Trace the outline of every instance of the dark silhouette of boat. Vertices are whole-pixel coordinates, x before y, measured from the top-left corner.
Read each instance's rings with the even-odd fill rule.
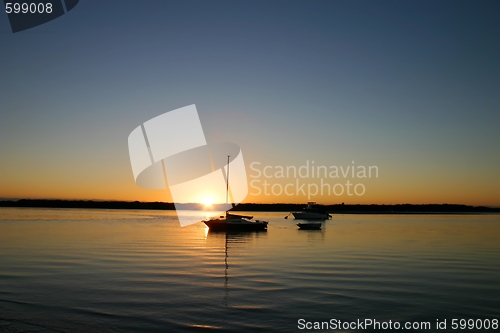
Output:
[[[322,225],[322,223],[320,222],[308,222],[306,223],[297,223],[297,227],[298,226],[300,230],[320,230]]]
[[[267,229],[268,221],[262,221],[258,220],[252,221],[253,216],[249,216],[232,214],[226,211],[224,216],[220,216],[219,218],[214,218],[203,221],[208,227],[210,231],[266,231]],[[228,187],[229,175],[229,160],[230,156],[228,155],[227,169],[226,180],[226,205],[228,200],[228,193],[229,185]]]
[[[298,212],[294,212],[290,213],[296,218],[294,219],[315,220],[326,220],[331,218],[331,216],[326,210],[321,208],[322,207],[318,205],[314,202],[308,202],[308,204],[306,208],[305,207],[303,211]]]
[[[221,216],[215,219],[211,219],[203,221],[208,227],[212,231],[266,231],[268,223],[267,221],[259,221],[261,220],[252,221],[253,216],[248,216],[236,215],[226,212],[225,216]]]

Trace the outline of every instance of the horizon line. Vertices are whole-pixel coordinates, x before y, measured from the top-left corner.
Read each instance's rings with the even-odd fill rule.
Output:
[[[30,201],[52,201],[75,202],[85,202],[108,203],[124,203],[147,204],[163,204],[196,205],[205,205],[202,203],[191,202],[185,203],[180,203],[164,201],[140,201],[136,200],[132,201],[101,199],[71,199],[49,198],[0,198],[0,202],[9,202]],[[403,205],[422,206],[429,206],[433,205],[438,206],[458,206],[475,207],[496,208],[500,208],[500,206],[477,205],[473,205],[461,203],[408,203],[363,203],[348,203],[340,202],[342,203],[320,204],[316,203],[317,205],[326,206],[399,206]],[[280,202],[270,203],[247,202],[238,204],[230,203],[234,207],[240,205],[307,205],[307,203],[294,203]],[[210,206],[227,205],[226,203],[214,203]]]

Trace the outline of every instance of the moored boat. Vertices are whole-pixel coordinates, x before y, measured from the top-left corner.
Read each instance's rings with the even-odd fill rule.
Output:
[[[302,230],[320,230],[322,225],[322,223],[320,222],[309,222],[305,223],[297,223],[297,226]]]
[[[262,221],[258,220],[252,221],[252,217],[242,216],[226,213],[226,216],[220,216],[219,218],[211,219],[203,221],[208,227],[210,231],[267,231],[268,221]]]
[[[233,214],[226,211],[224,215],[217,218],[208,219],[203,221],[208,227],[210,231],[267,231],[268,221],[263,221],[257,220],[253,221],[253,216],[239,215]],[[228,158],[226,180],[226,205],[228,200],[229,163],[229,155]]]
[[[293,215],[295,219],[314,220],[323,220],[330,219],[331,217],[325,209],[323,209],[318,205],[314,202],[310,201],[312,202],[308,202],[308,204],[306,208],[305,207],[303,211],[297,212],[292,212],[292,216]]]

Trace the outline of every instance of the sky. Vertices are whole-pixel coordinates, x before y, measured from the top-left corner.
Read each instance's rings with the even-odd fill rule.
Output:
[[[500,206],[500,92],[500,4],[495,1],[199,1],[132,0],[106,1],[82,0],[72,11],[48,23],[13,34],[6,14],[0,14],[0,198],[45,198],[147,201],[172,201],[169,190],[145,190],[134,183],[127,143],[128,135],[140,124],[163,113],[195,103],[208,142],[227,141],[240,145],[247,171],[249,194],[243,202],[286,202],[301,203],[311,200],[326,204],[344,203],[449,203]],[[378,177],[364,178],[329,174],[325,177],[276,177],[279,166],[297,169],[312,162],[329,170],[375,166]],[[327,182],[337,193],[314,193],[314,187]],[[287,185],[290,195],[277,193]],[[265,192],[264,181],[268,181],[268,196]],[[353,184],[349,195],[347,181]]]

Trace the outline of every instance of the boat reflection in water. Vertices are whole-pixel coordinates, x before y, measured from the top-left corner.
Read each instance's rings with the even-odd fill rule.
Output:
[[[213,242],[217,243],[210,247],[220,247],[224,246],[224,267],[225,265],[224,274],[224,306],[229,307],[229,290],[230,292],[229,283],[229,253],[231,247],[233,258],[238,257],[238,253],[242,254],[239,250],[247,244],[253,241],[257,238],[267,236],[267,230],[259,231],[215,231],[208,229],[206,231],[206,239],[208,244]],[[224,242],[224,244],[220,243]]]

